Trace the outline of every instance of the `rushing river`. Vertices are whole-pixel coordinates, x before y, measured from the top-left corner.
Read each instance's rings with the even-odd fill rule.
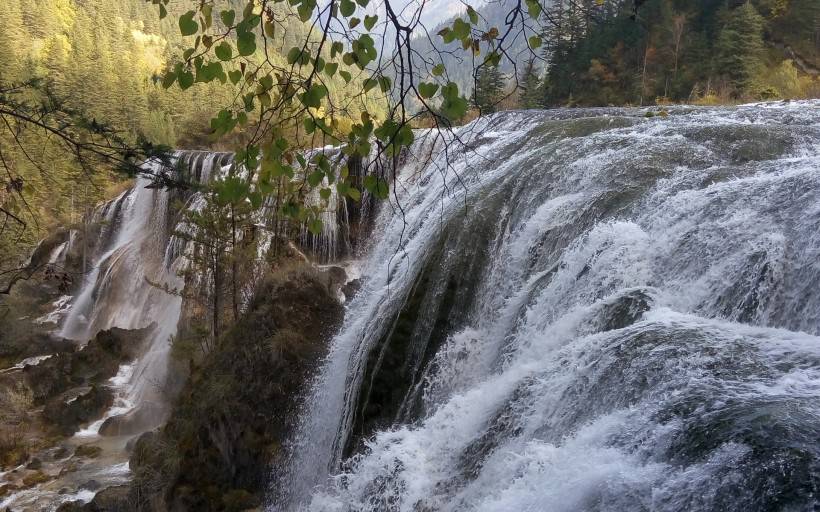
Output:
[[[612,109],[500,113],[459,130],[461,141],[448,151],[419,136],[412,157],[401,171],[392,208],[383,208],[362,264],[363,288],[347,307],[346,320],[304,403],[300,431],[291,444],[291,467],[274,468],[270,510],[353,511],[545,511],[816,510],[820,483],[820,102],[802,102],[721,108],[672,108],[668,116],[644,117],[646,110]],[[432,148],[433,159],[422,166],[418,160]]]
[[[373,231],[357,244],[361,289],[346,305],[346,318],[302,401],[298,430],[286,445],[290,463],[272,469],[268,510],[416,512],[449,511],[809,511],[820,504],[820,102],[792,102],[721,108],[672,107],[667,115],[646,117],[647,109],[589,109],[498,113],[456,130],[454,136],[422,131],[399,167],[389,205],[361,213]],[[161,398],[172,338],[184,308],[182,298],[161,288],[181,289],[186,243],[173,235],[179,219],[173,192],[151,188],[143,177],[135,187],[98,209],[93,220],[102,227],[91,251],[91,269],[73,296],[59,299],[60,335],[84,342],[101,329],[152,327],[144,353],[108,383],[117,391],[114,409],[76,434],[69,444],[97,443],[104,453],[75,472],[0,500],[0,505],[48,510],[61,501],[94,497],[82,483],[92,479],[102,486],[128,481],[126,442],[135,435],[106,438],[98,432],[104,418],[149,410],[143,430],[156,426],[168,412]],[[343,211],[327,212],[323,234],[302,244],[329,261],[350,248]],[[176,154],[196,180],[205,182],[231,162],[231,154],[189,152]],[[187,194],[183,202],[196,209],[197,194]]]

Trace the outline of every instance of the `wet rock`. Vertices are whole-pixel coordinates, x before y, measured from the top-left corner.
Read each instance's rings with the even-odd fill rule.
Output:
[[[42,461],[38,458],[35,457],[27,464],[26,469],[33,470],[38,470],[42,469]]]
[[[82,484],[78,487],[82,490],[96,491],[100,489],[101,485],[98,481],[94,480],[90,480]]]
[[[602,330],[607,331],[624,328],[633,324],[641,319],[645,313],[651,309],[652,299],[647,290],[632,290],[619,297],[614,301],[603,306],[601,313],[601,318],[603,322]]]
[[[22,481],[23,485],[27,488],[35,486],[46,482],[52,479],[51,477],[40,471],[36,471],[27,475],[23,477]]]
[[[85,509],[85,504],[81,501],[72,501],[70,502],[66,502],[60,505],[56,510],[56,512],[83,512]]]
[[[52,456],[54,460],[62,460],[70,456],[70,451],[68,447],[64,446],[60,446],[53,452]]]
[[[346,300],[350,300],[357,294],[361,287],[361,279],[353,279],[342,286],[341,291],[345,295]]]
[[[137,409],[122,415],[114,416],[105,420],[98,433],[103,436],[112,436],[135,435],[144,432],[152,427],[161,424],[166,414],[166,408],[158,404],[145,404]]]
[[[100,385],[94,385],[90,390],[66,402],[62,396],[48,402],[43,411],[43,417],[55,426],[64,435],[70,435],[77,431],[80,425],[88,423],[104,414],[106,410],[112,406],[114,398],[112,391],[108,388]]]
[[[134,495],[146,500],[162,500],[167,510],[200,512],[247,509],[258,505],[269,486],[269,467],[280,463],[282,440],[294,425],[293,411],[311,369],[326,352],[327,335],[341,322],[343,309],[325,276],[308,269],[299,269],[270,279],[262,284],[244,316],[218,341],[215,348],[199,366],[193,369],[190,379],[181,393],[166,425],[157,432],[143,434],[133,447],[130,464],[134,477],[132,485]]]
[[[130,487],[126,485],[107,487],[96,494],[92,501],[83,508],[84,512],[125,512],[134,510],[130,503],[129,497],[130,495]]]
[[[102,453],[102,448],[91,444],[86,444],[78,447],[75,452],[75,457],[96,458]]]
[[[115,328],[101,332],[82,349],[56,355],[35,366],[28,366],[23,370],[26,382],[33,392],[35,400],[42,402],[77,387],[101,384],[116,375],[120,365],[132,360],[138,353],[147,334],[152,327],[148,327],[144,329],[128,330]]]
[[[61,477],[74,472],[78,470],[80,466],[76,461],[70,461],[64,465],[60,471],[58,476]]]

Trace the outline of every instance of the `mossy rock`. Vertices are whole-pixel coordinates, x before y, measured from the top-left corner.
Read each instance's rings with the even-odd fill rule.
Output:
[[[0,450],[0,469],[14,467],[21,465],[29,458],[28,446],[22,443],[18,445],[4,450]]]
[[[25,488],[29,488],[46,482],[52,479],[50,476],[40,471],[36,471],[25,476],[22,481]]]
[[[134,444],[130,464],[134,477],[133,486],[143,500],[152,501],[159,495],[170,511],[241,511],[260,506],[269,485],[269,467],[283,456],[282,442],[293,425],[293,413],[310,371],[326,352],[329,335],[341,322],[343,310],[332,287],[338,288],[338,281],[305,267],[280,272],[261,284],[254,299],[243,317],[222,336],[204,360],[192,368],[190,379],[180,394],[167,424],[156,433],[145,434]]]
[[[89,444],[85,445],[82,445],[77,448],[74,455],[77,457],[93,458],[97,458],[102,452],[102,448],[98,446]]]

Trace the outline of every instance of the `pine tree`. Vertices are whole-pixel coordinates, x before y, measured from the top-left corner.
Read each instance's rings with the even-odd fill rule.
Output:
[[[531,58],[526,64],[519,81],[519,85],[521,89],[518,100],[519,108],[526,109],[538,108],[542,106],[542,92],[540,86],[540,82],[534,58]]]
[[[498,103],[501,99],[505,83],[504,77],[497,66],[486,65],[478,69],[476,78],[476,82],[472,98],[472,103],[476,107],[483,113],[492,113],[496,111]]]
[[[717,54],[716,61],[716,71],[721,75],[725,76],[737,95],[749,92],[760,69],[763,49],[763,37],[764,19],[749,1],[728,12],[725,24],[720,32],[715,48]]]

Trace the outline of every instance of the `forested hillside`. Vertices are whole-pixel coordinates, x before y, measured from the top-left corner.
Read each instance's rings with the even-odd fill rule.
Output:
[[[6,96],[18,101],[31,103],[39,108],[56,107],[63,111],[82,112],[84,117],[109,126],[127,141],[142,136],[159,144],[176,145],[183,134],[204,133],[211,110],[221,102],[230,101],[230,92],[211,83],[195,91],[164,90],[156,82],[169,57],[181,47],[181,38],[170,20],[161,23],[152,6],[141,0],[112,0],[104,2],[90,2],[79,0],[4,0],[0,5],[3,35],[0,39],[0,87]],[[7,185],[0,195],[0,203],[26,223],[25,229],[12,223],[4,232],[2,266],[9,269],[22,255],[15,249],[30,247],[51,225],[75,223],[121,179],[105,168],[81,168],[58,142],[42,131],[6,125],[0,127],[0,144],[8,169],[3,181],[20,183],[21,195]],[[30,244],[16,243],[18,231]],[[28,87],[34,80],[37,87]]]
[[[546,33],[548,68],[542,101],[548,105],[576,104],[581,105],[644,104],[697,101],[711,103],[739,100],[815,97],[820,91],[818,56],[820,52],[820,2],[813,0],[762,0],[744,1],[708,0],[693,2],[686,0],[647,0],[636,12],[631,2],[607,1],[602,4],[559,1],[546,15],[556,23]]]
[[[470,91],[477,81],[479,90],[473,102],[485,112],[507,108],[530,108],[572,105],[580,106],[660,104],[670,102],[691,102],[711,104],[741,101],[817,97],[820,93],[820,3],[815,0],[707,0],[695,2],[686,0],[647,0],[636,5],[628,0],[558,0],[547,3],[539,25],[532,24],[532,34],[513,33],[511,49],[496,69],[478,66],[483,60],[458,52],[457,43],[445,44],[439,38],[419,39],[419,52],[425,56],[441,50],[451,78]],[[503,35],[511,2],[500,0],[478,7],[479,27],[496,27]],[[526,44],[533,35],[543,46],[535,53]],[[451,20],[430,33],[451,25]]]
[[[170,63],[180,59],[190,44],[182,34],[177,19],[192,6],[185,2],[169,2],[166,16],[161,20],[155,5],[144,0],[3,0],[0,4],[0,19],[3,28],[0,40],[0,94],[5,105],[24,103],[35,116],[57,111],[66,119],[75,115],[92,129],[128,144],[143,140],[176,148],[232,148],[232,137],[210,138],[212,117],[217,111],[237,101],[236,90],[222,79],[211,81],[198,75],[192,88],[164,87],[161,81]],[[100,199],[113,195],[125,177],[111,172],[109,167],[79,165],[75,156],[54,133],[32,128],[30,124],[15,125],[13,116],[5,116],[0,126],[0,150],[3,161],[0,185],[0,207],[14,217],[4,215],[5,225],[0,234],[0,273],[18,267],[36,242],[53,226],[77,224]],[[273,37],[268,57],[286,63],[283,50],[310,39],[310,28],[295,18],[284,18],[288,26]],[[331,96],[344,97],[346,87],[360,92],[361,80],[355,78],[349,86],[339,79],[327,80]],[[232,0],[221,5],[242,11],[248,2]],[[278,9],[290,9],[280,3]],[[380,107],[371,105],[376,113]]]

